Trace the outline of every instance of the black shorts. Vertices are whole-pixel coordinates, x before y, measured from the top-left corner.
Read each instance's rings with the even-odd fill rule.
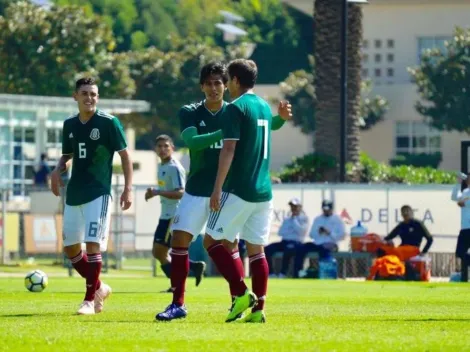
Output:
[[[460,259],[465,258],[465,256],[470,248],[470,229],[464,229],[460,231],[457,242],[456,253],[457,257],[462,258]]]
[[[154,235],[154,243],[157,243],[167,247],[170,248],[171,238],[171,233],[170,228],[172,221],[172,219],[160,219]]]

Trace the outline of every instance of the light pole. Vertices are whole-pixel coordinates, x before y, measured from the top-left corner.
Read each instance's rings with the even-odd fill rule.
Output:
[[[348,3],[368,4],[368,0],[343,0],[342,5],[342,16],[341,39],[341,88],[340,92],[341,96],[340,105],[340,173],[339,178],[341,183],[344,183],[346,179],[347,145],[347,85],[348,81],[347,72],[347,62],[348,58],[347,54],[348,24]]]

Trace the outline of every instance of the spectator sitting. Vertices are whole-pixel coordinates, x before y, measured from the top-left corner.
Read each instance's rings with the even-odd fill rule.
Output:
[[[298,277],[299,271],[303,269],[305,258],[309,252],[318,252],[319,254],[320,260],[327,259],[332,253],[338,251],[338,242],[343,239],[346,233],[345,224],[339,215],[333,213],[334,206],[332,201],[324,200],[322,203],[322,207],[323,213],[315,218],[310,232],[310,236],[313,240],[313,243],[307,243],[303,244],[301,250],[298,251],[295,261],[295,269],[294,276]]]
[[[282,252],[283,254],[282,265],[279,278],[283,278],[287,276],[288,269],[290,260],[302,246],[307,234],[309,218],[302,210],[302,206],[299,199],[295,198],[288,203],[291,209],[290,216],[284,219],[280,228],[278,234],[282,239],[281,242],[269,244],[265,249],[265,253],[269,267],[271,277],[276,276],[273,270],[272,257],[276,252]]]
[[[400,260],[405,261],[409,260],[411,258],[420,254],[424,254],[428,252],[434,240],[422,222],[414,219],[412,209],[408,204],[401,207],[401,213],[403,220],[391,231],[392,232],[383,239],[390,244],[381,247],[378,251],[378,256],[389,255],[396,255]],[[398,236],[401,238],[401,243],[399,247],[394,247],[392,240]],[[423,238],[426,238],[426,245],[421,252],[420,248]]]
[[[42,159],[41,160],[38,167],[36,172],[34,174],[34,182],[35,186],[44,187],[48,185],[48,181],[51,171],[47,163],[47,157],[45,153],[42,153],[40,157]]]

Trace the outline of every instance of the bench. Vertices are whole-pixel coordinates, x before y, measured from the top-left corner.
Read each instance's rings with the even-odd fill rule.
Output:
[[[338,262],[338,276],[342,278],[353,277],[366,277],[369,269],[372,264],[374,256],[370,253],[366,252],[335,252],[331,254]],[[317,252],[309,252],[305,259],[314,260],[318,260],[319,256]],[[282,257],[282,252],[277,252],[272,257],[273,261],[273,265],[276,266],[275,260],[280,261]],[[346,264],[350,264],[349,266]]]

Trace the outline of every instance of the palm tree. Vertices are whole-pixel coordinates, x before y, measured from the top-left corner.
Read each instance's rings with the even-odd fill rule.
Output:
[[[316,91],[318,102],[316,114],[316,127],[314,147],[317,153],[332,156],[339,162],[340,156],[340,92],[341,84],[340,79],[341,65],[341,29],[342,7],[343,0],[314,0],[315,36],[314,46],[316,67]],[[361,72],[361,54],[360,49],[362,42],[362,8],[357,4],[348,4],[348,86],[347,147],[348,151],[347,158],[349,162],[357,162],[359,158],[359,116]],[[327,181],[337,181],[339,173],[338,167],[328,175]]]

